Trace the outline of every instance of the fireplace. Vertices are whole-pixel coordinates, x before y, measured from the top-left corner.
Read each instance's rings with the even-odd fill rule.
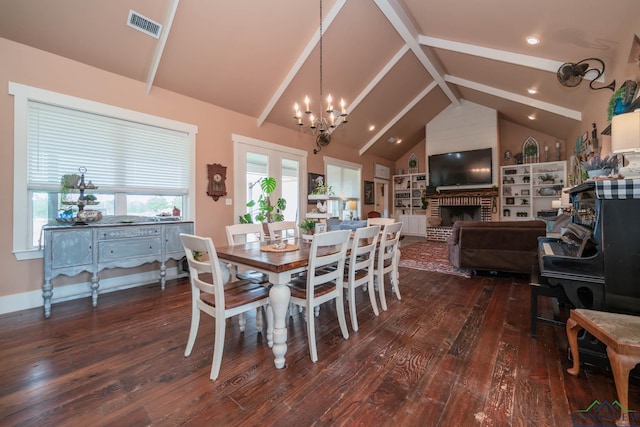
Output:
[[[453,205],[455,206],[447,205],[444,206],[440,205],[440,216],[442,220],[441,226],[452,226],[457,221],[481,221],[481,205]]]
[[[496,212],[496,205],[497,191],[493,190],[481,190],[477,191],[465,191],[433,194],[429,196],[427,214],[427,218],[442,218],[441,226],[427,226],[427,240],[438,241],[447,241],[451,233],[453,223],[458,220],[477,221],[491,221],[493,216]]]

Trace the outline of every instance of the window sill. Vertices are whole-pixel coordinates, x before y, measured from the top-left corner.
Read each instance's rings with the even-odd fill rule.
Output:
[[[20,261],[35,259],[42,259],[43,257],[43,250],[36,249],[32,249],[30,250],[16,250],[15,249],[14,254],[17,260]]]

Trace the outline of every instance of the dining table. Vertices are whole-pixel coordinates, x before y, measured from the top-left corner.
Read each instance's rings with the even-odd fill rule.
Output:
[[[269,294],[269,300],[274,317],[273,344],[272,348],[276,368],[280,369],[285,367],[285,357],[287,349],[287,335],[286,318],[290,301],[290,291],[288,284],[294,275],[305,271],[308,266],[311,243],[299,238],[292,238],[281,241],[287,245],[281,248],[271,242],[253,242],[221,247],[217,247],[216,251],[219,259],[253,269],[268,275],[271,286]]]

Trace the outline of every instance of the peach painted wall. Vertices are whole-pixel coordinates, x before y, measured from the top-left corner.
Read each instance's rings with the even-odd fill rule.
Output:
[[[231,135],[236,134],[309,151],[307,170],[311,172],[324,171],[323,155],[363,164],[363,180],[373,180],[373,163],[378,162],[393,167],[393,163],[370,155],[359,156],[358,151],[340,147],[338,137],[318,155],[311,154],[314,144],[311,136],[302,134],[293,129],[268,124],[258,127],[256,118],[243,115],[203,102],[154,87],[148,95],[145,90],[145,83],[133,80],[0,38],[0,82],[5,89],[0,95],[0,183],[0,197],[3,202],[3,219],[0,223],[0,271],[4,272],[0,284],[0,296],[12,295],[40,289],[43,281],[43,259],[17,261],[12,252],[13,230],[12,226],[13,176],[14,171],[13,158],[14,133],[13,128],[13,97],[6,92],[10,81],[184,122],[198,126],[199,131],[196,141],[196,205],[195,220],[197,233],[211,236],[216,244],[225,244],[224,225],[234,223],[233,206],[226,206],[223,198],[216,202],[206,195],[207,177],[205,164],[218,163],[228,166],[227,197],[233,198],[233,147]]]

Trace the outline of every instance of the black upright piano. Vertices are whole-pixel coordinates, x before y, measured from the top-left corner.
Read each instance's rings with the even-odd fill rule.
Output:
[[[539,237],[539,265],[541,277],[546,278],[549,285],[562,287],[567,298],[574,307],[630,314],[640,315],[640,179],[589,181],[568,190],[572,207],[572,221],[560,238]],[[601,359],[608,365],[604,354],[593,357],[595,353],[603,353],[605,349],[583,351],[593,340],[587,337],[580,342],[581,357],[585,362],[600,365],[596,360]]]

